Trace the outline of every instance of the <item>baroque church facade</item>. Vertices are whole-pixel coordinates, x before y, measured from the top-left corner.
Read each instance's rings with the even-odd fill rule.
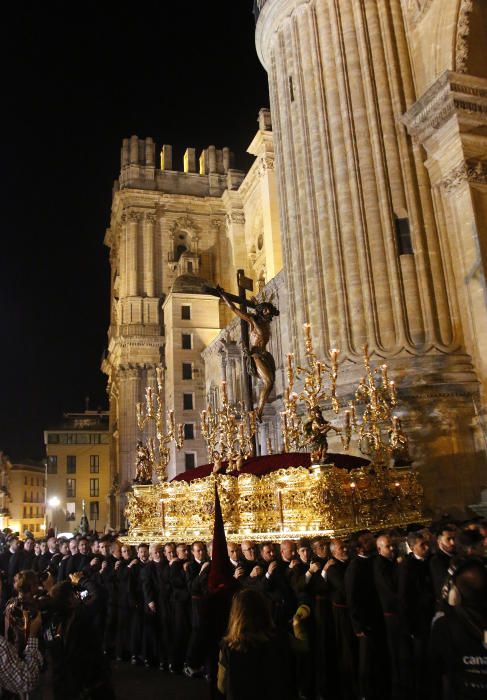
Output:
[[[172,162],[171,146],[162,146],[157,166],[155,143],[134,136],[123,142],[120,176],[114,187],[111,221],[104,240],[110,251],[112,290],[108,353],[102,364],[108,379],[112,433],[112,475],[120,503],[111,521],[120,523],[125,491],[133,478],[137,437],[135,404],[143,399],[146,386],[155,386],[155,366],[166,366],[165,399],[187,436],[182,450],[172,455],[168,477],[208,460],[198,427],[200,411],[217,398],[221,380],[226,378],[230,400],[242,399],[242,360],[239,323],[207,288],[219,284],[235,294],[237,270],[243,269],[258,291],[272,292],[281,315],[274,321],[270,349],[277,362],[276,383],[259,430],[257,452],[280,448],[279,426],[287,352],[303,358],[303,324],[310,321],[317,355],[325,357],[330,347],[340,348],[340,396],[350,398],[362,372],[362,347],[367,344],[373,361],[387,363],[398,387],[401,419],[424,487],[427,514],[459,513],[478,501],[486,483],[487,294],[485,282],[487,227],[487,6],[482,0],[255,0],[256,49],[269,78],[270,110],[260,110],[256,135],[248,150],[256,159],[248,174],[234,169],[231,151],[210,146],[197,157],[193,148],[186,151],[181,170]]]

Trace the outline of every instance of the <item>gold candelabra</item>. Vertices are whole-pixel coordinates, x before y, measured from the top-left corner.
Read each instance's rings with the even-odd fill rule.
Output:
[[[335,413],[339,413],[339,405],[336,393],[339,349],[329,350],[329,364],[318,360],[313,348],[310,324],[306,322],[303,326],[304,336],[306,367],[296,365],[293,353],[287,354],[287,371],[288,385],[284,393],[284,409],[281,413],[281,425],[283,437],[284,452],[298,451],[307,447],[312,447],[312,459],[321,462],[325,460],[328,445],[326,436],[331,430],[341,435],[344,446],[348,448],[349,436],[349,428],[338,428],[323,418],[320,405],[326,402],[330,404]],[[306,421],[298,413],[298,401],[306,405],[308,416]],[[302,379],[303,387],[300,393],[293,392],[295,379]]]
[[[184,430],[182,424],[175,424],[174,411],[169,409],[165,421],[164,400],[164,371],[162,367],[156,367],[156,376],[157,388],[155,392],[149,385],[145,391],[145,406],[140,402],[136,403],[138,429],[142,431],[149,422],[154,423],[157,445],[153,437],[147,440],[147,445],[150,461],[154,466],[159,482],[167,481],[167,469],[170,459],[170,443],[174,442],[177,449],[181,449],[184,442]]]
[[[213,464],[215,473],[220,471],[223,462],[228,461],[228,471],[240,470],[243,463],[253,452],[253,437],[256,432],[256,416],[254,411],[245,411],[241,405],[231,406],[228,401],[227,386],[226,382],[222,380],[220,396],[220,408],[214,410],[210,404],[201,413],[201,433],[206,442],[209,462]]]
[[[398,455],[408,458],[408,441],[406,436],[403,432],[399,417],[394,414],[394,409],[397,404],[397,395],[395,383],[388,378],[388,369],[386,363],[371,369],[368,347],[364,346],[363,360],[365,369],[365,376],[360,379],[355,395],[355,399],[349,402],[349,408],[345,413],[349,437],[352,432],[358,436],[358,445],[361,452],[369,458],[374,465],[385,466],[390,462],[391,457]],[[360,405],[364,405],[361,419],[357,417],[356,407]]]

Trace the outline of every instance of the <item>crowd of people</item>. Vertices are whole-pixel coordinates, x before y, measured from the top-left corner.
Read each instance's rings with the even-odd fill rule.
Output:
[[[295,541],[227,543],[225,562],[229,585],[207,586],[217,560],[210,543],[141,543],[134,548],[111,535],[57,539],[54,535],[41,541],[4,534],[0,559],[3,637],[0,646],[0,686],[8,693],[30,692],[29,698],[41,697],[42,682],[51,684],[55,700],[114,697],[110,676],[110,660],[157,668],[162,672],[208,678],[212,695],[231,699],[257,697],[338,700],[397,700],[403,699],[468,700],[487,697],[487,522],[461,523],[443,522],[434,527],[411,526],[408,531],[358,532],[347,540],[320,537]]]

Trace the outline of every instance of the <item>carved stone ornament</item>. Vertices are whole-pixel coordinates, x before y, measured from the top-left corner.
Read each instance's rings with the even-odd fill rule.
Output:
[[[455,66],[455,70],[460,73],[464,73],[467,72],[468,51],[468,43],[467,39],[470,31],[470,18],[473,8],[473,0],[462,0],[459,12],[458,19],[456,37]]]
[[[129,211],[128,210],[127,215],[129,222],[135,222],[137,223],[141,221],[143,216],[142,212],[138,211]]]
[[[245,216],[243,211],[233,211],[226,214],[226,221],[227,225],[236,224],[245,224]]]
[[[259,162],[258,172],[259,176],[263,176],[269,171],[274,170],[274,155],[269,154],[262,157]]]
[[[487,184],[487,163],[482,161],[467,161],[459,164],[444,178],[438,183],[447,193],[451,193],[466,182],[477,184]]]
[[[154,224],[156,221],[156,217],[155,213],[150,212],[145,214],[145,222],[147,223]]]
[[[184,230],[190,232],[196,232],[199,228],[194,220],[188,215],[183,215],[174,221],[170,229],[173,234],[181,230]]]

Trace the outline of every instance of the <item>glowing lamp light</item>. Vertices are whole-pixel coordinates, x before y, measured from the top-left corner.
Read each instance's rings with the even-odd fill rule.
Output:
[[[353,489],[355,489],[356,485],[356,483],[352,481],[350,484],[350,487]]]
[[[56,508],[60,505],[60,501],[59,497],[55,496],[52,496],[48,501],[48,505],[52,508]]]
[[[41,524],[40,527],[40,529],[44,531],[46,529],[46,525],[45,524]]]

